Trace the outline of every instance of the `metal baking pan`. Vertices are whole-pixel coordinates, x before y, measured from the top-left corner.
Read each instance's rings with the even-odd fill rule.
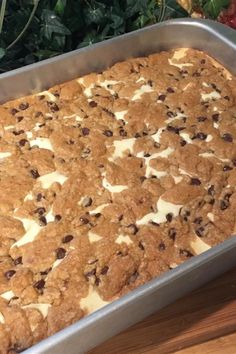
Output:
[[[45,89],[53,85],[85,74],[94,71],[100,71],[118,61],[178,47],[190,47],[203,50],[227,67],[232,73],[236,74],[236,32],[218,23],[205,20],[178,19],[165,22],[82,49],[0,75],[0,102]],[[54,353],[61,354],[67,353],[72,354],[84,353],[99,344],[137,322],[228,270],[236,265],[236,237],[232,237],[223,243],[198,256],[192,258],[173,270],[167,272],[110,304],[25,351],[24,354],[50,354]]]

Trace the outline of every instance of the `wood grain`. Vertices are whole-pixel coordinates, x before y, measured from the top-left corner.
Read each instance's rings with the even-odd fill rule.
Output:
[[[207,354],[235,354],[236,352],[236,331],[235,333],[215,339],[196,345],[190,347],[179,351],[175,352],[175,354],[200,354],[198,353]]]
[[[151,316],[92,350],[87,354],[159,354],[176,353],[180,354],[201,353],[205,353],[204,351],[186,352],[180,350],[236,331],[236,268],[203,287],[195,291],[189,295]],[[206,353],[217,354],[217,343],[215,349]],[[236,354],[236,346],[235,351],[231,354]],[[195,350],[193,347],[188,350]]]

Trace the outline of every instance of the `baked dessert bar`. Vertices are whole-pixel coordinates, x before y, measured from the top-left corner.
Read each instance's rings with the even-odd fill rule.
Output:
[[[17,353],[60,330],[162,273],[174,268],[191,257],[199,254],[228,238],[235,232],[236,178],[236,79],[224,68],[205,53],[191,49],[181,48],[119,63],[99,74],[94,73],[51,88],[43,92],[4,103],[0,107],[0,333],[0,353]]]

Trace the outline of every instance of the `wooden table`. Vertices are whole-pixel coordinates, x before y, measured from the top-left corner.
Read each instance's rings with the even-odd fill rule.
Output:
[[[203,287],[146,319],[92,350],[87,354],[165,354],[169,353],[182,354],[236,354],[236,268]]]

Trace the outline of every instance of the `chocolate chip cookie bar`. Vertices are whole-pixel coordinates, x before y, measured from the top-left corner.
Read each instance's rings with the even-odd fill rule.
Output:
[[[101,73],[93,73],[53,87],[46,91],[4,103],[0,108],[0,353],[18,353],[163,273],[176,267],[188,259],[205,251],[232,236],[235,232],[236,182],[236,78],[205,53],[197,50],[182,48],[118,63]]]

